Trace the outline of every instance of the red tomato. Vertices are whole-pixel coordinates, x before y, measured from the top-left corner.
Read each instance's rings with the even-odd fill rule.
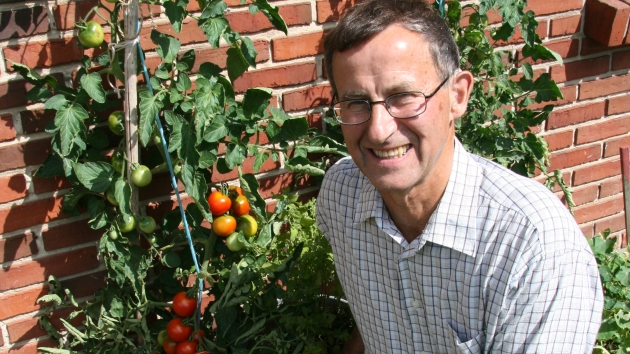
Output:
[[[193,341],[198,344],[203,339],[205,334],[204,333],[200,328],[196,334],[193,334]]]
[[[176,351],[177,343],[173,342],[169,337],[166,337],[163,342],[163,348],[166,353],[167,354],[176,354]]]
[[[174,318],[167,324],[167,333],[169,338],[174,342],[179,343],[185,341],[189,338],[192,333],[193,329],[191,326],[183,325],[181,318]]]
[[[183,317],[187,317],[192,315],[197,307],[197,302],[195,298],[191,298],[187,297],[186,293],[187,292],[183,291],[178,293],[174,296],[172,307],[174,312],[179,316]]]
[[[233,199],[240,195],[244,195],[242,188],[237,186],[229,186],[229,191],[228,193],[230,197],[231,198]]]
[[[213,215],[222,215],[229,211],[232,203],[229,197],[225,195],[219,191],[212,192],[208,198],[209,207]]]
[[[239,217],[243,215],[248,214],[250,210],[250,205],[247,198],[243,195],[239,195],[234,201],[232,204],[232,208],[233,214],[235,217]]]
[[[185,342],[178,343],[176,349],[176,354],[194,354],[198,353],[196,348],[197,344],[195,342],[187,341],[183,341]]]
[[[236,229],[237,223],[236,225],[236,220],[233,216],[229,215],[224,215],[214,219],[212,226],[212,228],[217,235],[222,237],[226,237],[233,233]]]

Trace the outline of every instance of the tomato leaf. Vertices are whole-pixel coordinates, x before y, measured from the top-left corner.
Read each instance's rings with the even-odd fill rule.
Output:
[[[189,90],[192,86],[191,80],[187,74],[181,71],[178,75],[178,79],[175,86],[180,92],[184,92]]]
[[[251,208],[257,216],[266,222],[267,221],[266,208],[266,204],[265,200],[261,197],[258,190],[259,188],[259,184],[256,178],[253,174],[243,174],[240,166],[238,167],[239,175],[239,182],[242,189],[250,204]]]
[[[227,50],[228,57],[227,62],[228,76],[232,82],[233,82],[245,72],[248,70],[249,64],[245,58],[241,50],[233,47]]]
[[[58,94],[54,96],[47,100],[44,106],[45,109],[51,109],[58,110],[63,108],[67,106],[68,102],[68,101],[63,94]]]
[[[183,21],[187,15],[186,7],[187,5],[187,1],[179,0],[175,0],[175,2],[169,1],[162,2],[162,6],[164,6],[165,12],[176,33],[180,33],[182,26]]]
[[[51,153],[47,157],[43,164],[37,170],[34,175],[36,177],[46,178],[50,178],[60,176],[64,176],[63,161],[57,154]]]
[[[246,37],[241,37],[241,44],[240,49],[243,55],[243,56],[250,66],[255,67],[256,67],[256,60],[257,52],[254,45],[253,41],[250,38]]]
[[[180,266],[181,262],[180,257],[175,252],[171,251],[163,255],[162,260],[163,264],[170,268],[176,268]]]
[[[254,119],[262,117],[265,110],[269,105],[269,101],[272,96],[270,89],[258,88],[251,88],[253,89],[248,89],[244,96],[242,104],[243,108],[243,113],[246,119]]]
[[[163,99],[165,92],[159,92],[154,96],[148,91],[144,91],[139,94],[140,98],[140,114],[139,133],[140,141],[144,147],[149,143],[156,123],[155,122],[156,116],[163,107],[162,99]]]
[[[223,16],[218,18],[211,18],[204,22],[202,26],[203,30],[206,35],[208,42],[215,48],[219,48],[220,40],[223,34],[229,26],[229,22]]]
[[[270,5],[266,0],[254,0],[253,5],[254,5],[263,12],[273,26],[277,29],[288,35],[288,29],[286,24],[282,18],[279,13],[278,7]],[[251,12],[251,5],[250,10]]]
[[[106,95],[101,83],[102,81],[101,77],[98,73],[94,72],[81,77],[80,81],[83,88],[93,100],[100,103],[104,103],[106,99]]]
[[[294,157],[286,162],[286,166],[289,170],[293,172],[302,173],[314,176],[323,176],[325,173],[325,171],[312,165],[309,159],[305,157]]]
[[[181,46],[181,42],[177,39],[169,35],[161,33],[156,30],[152,30],[150,37],[153,42],[158,46],[156,49],[157,54],[167,63],[172,63],[177,57],[177,55]]]
[[[268,160],[270,156],[267,152],[260,152],[255,155],[255,160],[253,165],[253,169],[254,173],[258,173],[258,172],[264,163],[264,162]]]
[[[246,146],[242,144],[236,144],[228,143],[226,146],[226,161],[229,168],[232,169],[238,165],[242,164],[246,157],[247,151]]]
[[[60,129],[61,149],[62,156],[68,156],[79,134],[85,127],[82,121],[89,117],[87,111],[80,105],[75,103],[62,109],[58,110],[54,120],[55,124]]]
[[[286,141],[293,141],[298,139],[303,136],[307,133],[309,127],[308,122],[305,117],[299,117],[301,118],[288,119],[284,122],[281,128],[280,135],[280,139]]]
[[[130,202],[131,198],[131,186],[127,181],[122,178],[117,178],[114,185],[115,190],[114,191],[114,195],[116,200],[119,204],[119,208],[122,214],[131,215],[132,213]]]
[[[87,162],[83,164],[75,163],[73,168],[78,179],[88,190],[95,192],[105,192],[110,187],[114,171],[111,165],[105,162]]]
[[[226,126],[226,118],[221,115],[215,115],[210,125],[205,128],[203,137],[204,141],[211,143],[218,142],[226,137],[228,130]]]
[[[203,10],[202,14],[201,14],[199,19],[201,20],[209,18],[215,18],[219,16],[223,16],[224,13],[228,6],[226,3],[221,0],[214,0],[209,2]]]

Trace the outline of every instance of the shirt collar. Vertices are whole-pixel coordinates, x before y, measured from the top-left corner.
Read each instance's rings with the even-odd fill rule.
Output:
[[[459,141],[455,139],[453,166],[446,189],[436,209],[429,220],[418,244],[422,247],[427,241],[462,252],[471,256],[475,256],[478,244],[477,225],[477,216],[479,192],[482,177],[480,168]],[[402,237],[397,229],[393,234],[389,229],[389,222],[385,221],[390,219],[382,198],[379,192],[363,175],[363,185],[355,208],[354,223],[362,222],[371,217],[375,218],[377,226],[396,239]]]

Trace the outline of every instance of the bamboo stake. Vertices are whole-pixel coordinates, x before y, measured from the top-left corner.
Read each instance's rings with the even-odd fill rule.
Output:
[[[139,164],[138,127],[137,83],[137,49],[135,44],[125,46],[124,66],[125,78],[125,126],[126,152],[127,157],[130,162]],[[135,39],[137,32],[138,10],[138,4],[137,0],[129,0],[124,13],[124,23],[125,39],[131,41]],[[137,215],[139,214],[139,205],[138,188],[131,182],[131,164],[127,163],[127,180],[131,186],[132,193],[130,202],[132,212]]]

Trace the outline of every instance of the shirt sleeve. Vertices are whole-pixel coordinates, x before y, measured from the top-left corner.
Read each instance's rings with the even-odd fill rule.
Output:
[[[527,265],[521,275],[512,279],[508,296],[507,307],[501,310],[502,324],[494,339],[491,352],[510,353],[591,353],[594,345],[601,321],[603,306],[603,293],[596,261],[589,249],[572,248],[547,254],[537,261]]]

